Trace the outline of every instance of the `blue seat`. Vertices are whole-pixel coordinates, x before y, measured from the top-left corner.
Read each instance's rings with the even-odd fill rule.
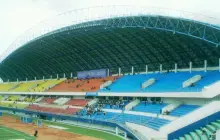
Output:
[[[111,92],[141,92],[141,87],[142,83],[148,80],[158,74],[140,74],[138,75],[127,75],[122,77],[117,80],[111,85],[109,87]],[[108,90],[102,89],[104,90],[99,90],[102,91],[110,91]]]
[[[129,122],[141,125],[143,125],[156,130],[159,130],[160,127],[165,125],[169,123],[170,121],[168,120],[157,118],[145,116],[129,114],[119,113],[115,113],[107,112],[105,117],[103,114],[97,115],[98,114],[93,115],[90,119],[102,120],[105,121],[110,121],[123,124],[126,122]],[[88,118],[90,118],[87,116],[83,116]]]
[[[145,103],[144,102],[140,102],[138,105],[133,108],[133,111],[145,112],[157,114],[160,114],[160,110],[168,104],[162,103],[164,104],[155,104],[147,103],[145,107]]]
[[[168,92],[166,93],[175,92],[192,92],[201,91],[204,87],[205,86],[209,85],[219,80],[220,80],[220,72],[218,71],[206,71],[208,72],[200,71],[193,71],[191,74],[188,70],[188,72],[181,72],[173,73],[175,72],[163,73],[144,74],[134,75],[127,75],[122,77],[117,80],[111,85],[109,87],[110,90],[103,89],[99,91],[106,92],[104,91],[111,92],[156,92]],[[201,75],[202,79],[196,83],[193,87],[182,88],[182,86],[183,82],[191,78],[196,75]],[[157,81],[151,85],[150,86],[143,89],[141,87],[142,83],[152,78],[153,78]]]
[[[182,104],[184,105],[181,105],[176,108],[172,111],[171,111],[169,115],[174,116],[183,116],[199,108],[199,106],[195,105],[188,105]]]

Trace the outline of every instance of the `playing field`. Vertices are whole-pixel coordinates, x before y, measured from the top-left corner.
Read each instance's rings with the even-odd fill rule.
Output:
[[[0,140],[35,140],[35,137],[29,135],[19,131],[5,127],[0,125]]]
[[[20,122],[20,117],[10,114],[4,114],[0,119],[0,130],[0,140],[28,140],[35,140],[34,137],[29,136],[33,134],[36,129],[37,129],[39,133],[37,140],[123,140],[123,138],[107,133],[101,131],[84,128],[79,127],[65,124],[58,123],[47,121],[43,121],[44,126],[40,128],[33,124],[25,124]],[[53,128],[49,128],[48,126],[55,126],[65,128],[67,128],[62,130]],[[8,132],[6,133],[1,133],[1,129],[2,131],[3,129]],[[14,130],[8,129],[12,128],[23,132],[18,132]],[[7,127],[7,129],[3,128],[4,127],[2,126]]]

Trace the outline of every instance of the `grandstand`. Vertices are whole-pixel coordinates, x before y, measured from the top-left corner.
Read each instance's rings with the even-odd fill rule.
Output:
[[[1,92],[5,91],[9,91],[14,89],[14,88],[18,86],[18,83],[1,83],[0,86],[0,91],[3,91]]]
[[[90,128],[111,133],[123,139],[138,140],[154,139],[181,140],[206,140],[220,129],[220,92],[219,88],[220,84],[220,27],[209,23],[185,18],[143,14],[133,15],[123,13],[117,16],[113,15],[103,18],[97,18],[91,21],[83,20],[69,24],[47,33],[42,34],[18,47],[4,58],[0,65],[0,76],[3,81],[0,85],[0,110],[17,115],[27,115],[50,121],[71,124],[84,128]]]
[[[50,89],[56,85],[64,81],[66,79],[54,79],[56,80],[53,79],[51,80],[45,80],[44,82],[37,84],[37,86],[32,89],[31,88],[31,92],[41,92],[46,91]]]
[[[83,80],[85,79],[80,80],[76,80],[72,79],[66,80],[57,85],[52,88],[47,91],[49,92],[69,92],[73,91],[77,92],[90,91],[90,92],[94,91],[98,91],[101,85],[107,81],[114,81],[117,77],[110,76],[106,78],[93,79]]]

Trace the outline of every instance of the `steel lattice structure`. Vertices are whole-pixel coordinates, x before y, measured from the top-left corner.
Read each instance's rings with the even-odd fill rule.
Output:
[[[131,66],[134,66],[136,72],[140,72],[145,70],[145,65],[149,64],[149,69],[154,71],[159,69],[159,65],[162,63],[165,69],[172,69],[177,62],[179,68],[184,68],[188,67],[189,60],[193,62],[194,67],[202,67],[205,59],[208,61],[209,66],[217,66],[220,55],[220,50],[218,46],[220,45],[220,26],[194,20],[160,15],[148,14],[144,14],[143,10],[132,14],[124,14],[125,11],[118,13],[110,14],[103,16],[98,16],[95,18],[88,18],[85,20],[74,21],[74,23],[62,24],[58,29],[53,27],[38,35],[29,37],[25,42],[18,43],[14,49],[11,49],[10,55],[6,55],[4,60],[0,66],[0,75],[3,80],[9,79],[13,81],[19,78],[19,80],[39,78],[53,76],[54,78],[56,74],[63,75],[64,73],[69,77],[71,72],[76,73],[76,71],[104,68],[109,68],[112,73],[116,73],[120,66],[123,72],[130,72]],[[87,9],[85,13],[89,13],[91,9]],[[109,7],[115,9],[120,7]]]

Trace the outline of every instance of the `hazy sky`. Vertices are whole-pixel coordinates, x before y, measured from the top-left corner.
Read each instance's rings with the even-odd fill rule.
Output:
[[[41,21],[54,16],[61,13],[71,10],[77,9],[97,6],[114,5],[133,5],[137,6],[158,7],[169,8],[187,11],[215,17],[220,19],[220,7],[219,9],[220,1],[218,0],[0,0],[0,16],[1,20],[0,25],[0,55],[5,51],[14,40],[28,29],[35,25]]]

